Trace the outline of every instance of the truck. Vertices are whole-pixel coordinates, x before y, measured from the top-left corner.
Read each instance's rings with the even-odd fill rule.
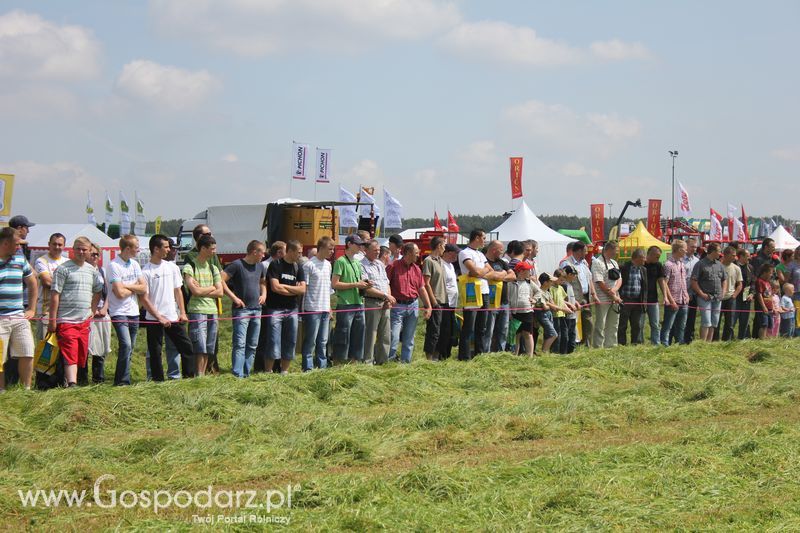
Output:
[[[267,230],[264,226],[267,206],[263,203],[253,205],[232,205],[210,206],[190,219],[183,222],[176,237],[176,241],[178,248],[177,262],[182,265],[185,254],[195,246],[192,234],[193,229],[201,223],[210,227],[217,242],[217,253],[221,262],[225,264],[245,256],[247,244],[253,240],[259,240],[263,242],[267,241]]]

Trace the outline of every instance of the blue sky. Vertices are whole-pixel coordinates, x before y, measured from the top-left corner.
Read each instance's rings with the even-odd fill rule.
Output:
[[[0,2],[0,119],[0,172],[16,173],[14,210],[41,222],[80,222],[88,189],[98,210],[106,193],[123,189],[131,201],[136,190],[144,200],[148,217],[188,217],[209,205],[266,202],[289,195],[291,140],[332,149],[332,184],[317,186],[317,199],[336,199],[339,183],[354,192],[360,184],[386,188],[404,204],[406,216],[430,216],[434,210],[495,215],[511,208],[507,157],[524,156],[524,192],[529,205],[539,214],[587,214],[590,202],[613,203],[615,214],[626,199],[662,198],[669,211],[671,162],[666,150],[680,150],[675,173],[689,191],[696,216],[707,216],[709,204],[723,213],[727,204],[743,202],[749,214],[799,217],[800,107],[797,102],[800,5],[795,2],[497,2],[413,0],[156,0],[146,2]],[[294,182],[293,197],[314,198],[314,184]]]

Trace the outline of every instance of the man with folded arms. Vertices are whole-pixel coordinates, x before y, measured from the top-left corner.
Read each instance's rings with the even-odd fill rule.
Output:
[[[417,299],[421,298],[423,302],[423,314],[425,321],[431,317],[431,308],[422,273],[416,262],[419,252],[417,245],[413,243],[405,243],[402,248],[402,257],[391,264],[387,273],[392,294],[396,301],[391,311],[391,341],[389,359],[396,360],[396,351],[398,342],[402,342],[401,363],[410,363],[412,355],[415,334],[418,317],[418,304]]]

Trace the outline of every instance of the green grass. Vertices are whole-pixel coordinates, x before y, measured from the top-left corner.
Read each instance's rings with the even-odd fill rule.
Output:
[[[531,358],[489,353],[469,362],[425,362],[418,342],[413,365],[347,366],[308,374],[258,375],[246,381],[224,375],[167,383],[143,383],[143,334],[137,344],[133,387],[115,388],[107,385],[36,393],[13,389],[0,397],[0,516],[8,529],[87,530],[102,529],[189,530],[193,514],[251,515],[253,511],[168,508],[155,514],[151,509],[53,508],[22,508],[17,489],[91,489],[101,474],[116,476],[102,486],[119,491],[230,489],[271,490],[299,484],[290,509],[273,510],[272,516],[289,517],[291,530],[404,530],[659,529],[798,530],[800,522],[800,341],[781,339],[660,348],[644,346]],[[223,368],[229,367],[227,326],[221,347]],[[252,525],[231,525],[233,530],[252,530]]]

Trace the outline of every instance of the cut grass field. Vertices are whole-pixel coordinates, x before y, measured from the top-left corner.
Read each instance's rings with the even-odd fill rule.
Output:
[[[778,339],[668,348],[632,347],[529,358],[487,353],[470,362],[426,362],[417,348],[412,365],[348,366],[305,374],[261,375],[238,381],[229,374],[170,383],[138,383],[130,387],[97,386],[41,393],[12,390],[0,397],[0,513],[3,527],[12,529],[81,530],[112,529],[189,530],[194,516],[278,516],[290,520],[289,528],[307,530],[528,530],[536,528],[583,529],[800,529],[800,341]],[[40,488],[85,490],[90,494],[101,475],[114,475],[102,484],[102,501],[109,503],[108,491],[172,491],[281,490],[298,485],[289,508],[263,510],[171,507],[154,512],[152,507],[23,507],[17,491]],[[143,357],[136,355],[134,380],[143,379]],[[277,526],[230,525],[231,530]],[[224,337],[221,352],[227,354],[228,336]]]

